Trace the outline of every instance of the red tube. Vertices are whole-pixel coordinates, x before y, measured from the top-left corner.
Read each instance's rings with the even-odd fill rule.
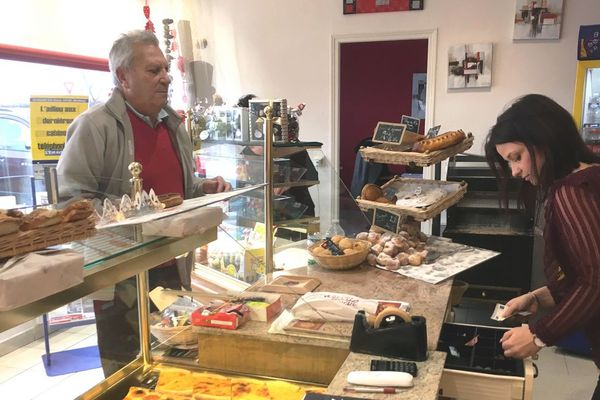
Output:
[[[93,70],[105,71],[109,71],[108,63],[107,59],[78,55],[53,51],[36,49],[19,46],[0,44],[0,59],[4,59],[27,62],[55,65],[69,67]]]

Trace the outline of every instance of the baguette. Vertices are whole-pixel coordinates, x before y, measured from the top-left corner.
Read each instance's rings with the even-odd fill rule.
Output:
[[[415,143],[412,149],[413,151],[422,153],[440,150],[453,146],[463,141],[466,137],[465,133],[461,130],[456,131],[450,131],[438,136],[431,139],[425,139]]]

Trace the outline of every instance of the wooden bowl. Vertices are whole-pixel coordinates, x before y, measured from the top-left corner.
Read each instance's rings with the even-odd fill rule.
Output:
[[[315,254],[313,250],[321,245],[322,241],[320,241],[307,249],[311,255],[320,266],[326,269],[337,270],[344,270],[354,268],[364,262],[369,252],[371,245],[369,241],[364,240],[352,239],[356,242],[360,242],[362,245],[362,250],[357,252],[357,253],[345,255],[329,255]]]

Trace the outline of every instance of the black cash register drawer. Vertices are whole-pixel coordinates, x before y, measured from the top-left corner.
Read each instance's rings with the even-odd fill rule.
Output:
[[[505,329],[472,325],[445,323],[442,328],[437,350],[446,352],[447,356],[444,368],[489,374],[524,377],[524,368],[522,360],[514,359],[505,357],[499,340],[506,331]]]

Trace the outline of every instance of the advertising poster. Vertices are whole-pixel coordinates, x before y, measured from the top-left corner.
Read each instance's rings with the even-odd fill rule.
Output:
[[[88,96],[46,95],[37,95],[30,98],[31,144],[33,162],[52,162],[58,160],[66,141],[66,131],[71,122],[80,114],[88,108]]]

